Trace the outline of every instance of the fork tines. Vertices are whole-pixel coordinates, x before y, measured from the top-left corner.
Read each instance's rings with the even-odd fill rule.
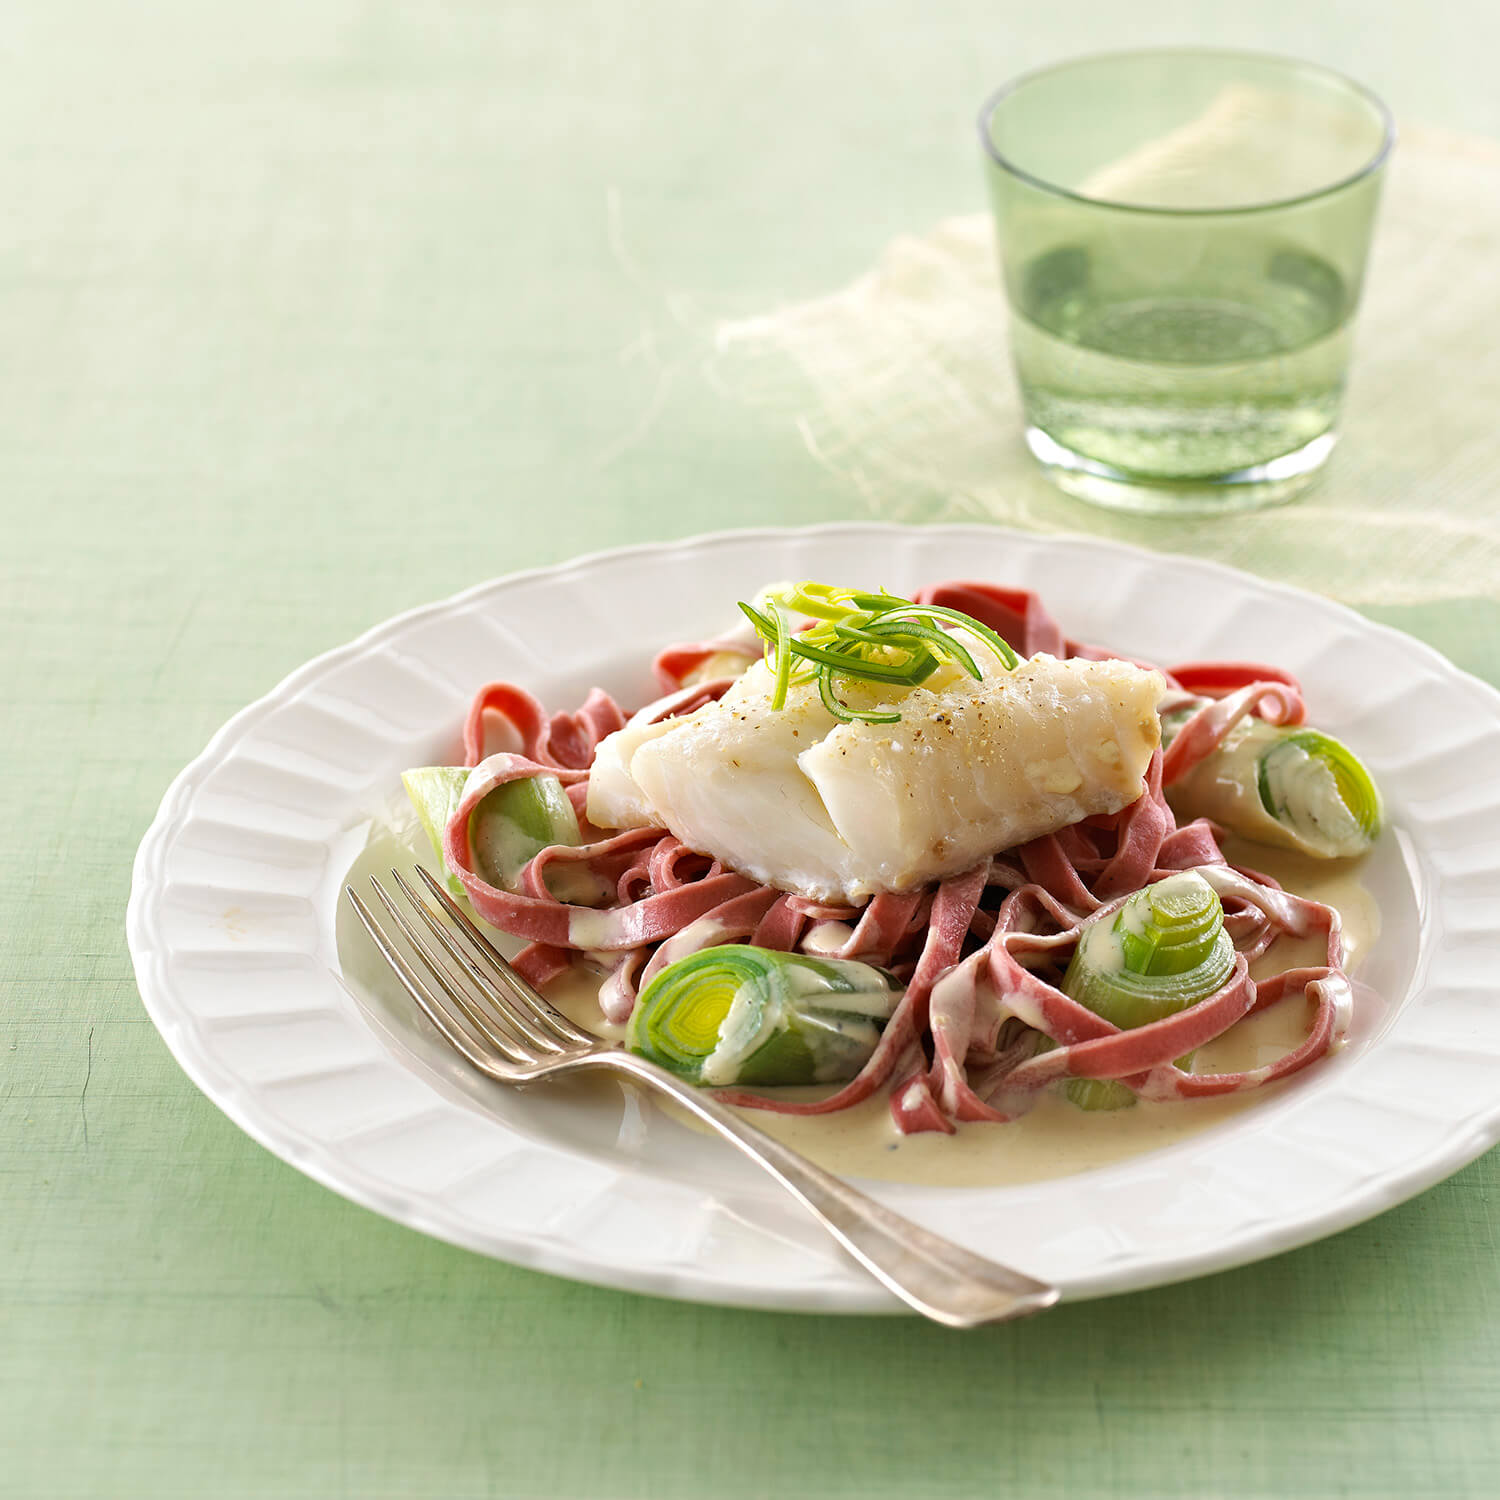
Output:
[[[416,871],[432,899],[426,899],[394,868],[390,876],[428,937],[412,922],[377,878],[369,880],[375,896],[426,972],[424,977],[351,886],[345,892],[359,919],[408,992],[446,1039],[475,1066],[492,1073],[534,1068],[599,1043],[597,1038],[575,1025],[523,979],[425,868]]]

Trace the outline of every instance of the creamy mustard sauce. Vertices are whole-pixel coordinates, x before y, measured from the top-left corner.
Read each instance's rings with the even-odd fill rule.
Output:
[[[1273,1085],[1241,1095],[1166,1103],[1139,1103],[1123,1110],[1087,1112],[1048,1090],[1027,1114],[1008,1124],[963,1124],[953,1136],[935,1132],[901,1137],[890,1120],[888,1091],[883,1090],[859,1106],[829,1115],[794,1117],[758,1110],[741,1111],[749,1121],[821,1164],[843,1175],[945,1186],[1018,1184],[1073,1174],[1170,1145],[1256,1105],[1279,1089]],[[1380,930],[1379,909],[1359,878],[1358,861],[1324,861],[1231,838],[1224,846],[1230,861],[1271,876],[1295,893],[1334,906],[1343,918],[1348,968],[1353,970],[1374,945]],[[1273,1061],[1304,1038],[1311,1011],[1307,1001],[1293,996],[1197,1051],[1194,1067],[1200,1072],[1241,1070]],[[422,833],[402,814],[375,829],[346,877],[355,884],[415,857],[434,867]],[[375,994],[391,993],[387,1003],[396,1015],[411,1009],[366,937],[340,903],[337,945],[344,974]],[[597,1002],[602,969],[582,962],[549,987],[549,998],[576,1022],[610,1040],[622,1041],[626,1028],[603,1021]],[[1258,976],[1324,960],[1321,940],[1281,940],[1251,971]],[[579,1100],[596,1095],[600,1107],[610,1109],[619,1089],[600,1078],[579,1087]],[[656,1104],[693,1129],[705,1129],[680,1111]],[[521,944],[498,936],[498,946],[513,953]]]
[[[1276,1084],[1237,1095],[1162,1103],[1144,1102],[1116,1111],[1083,1111],[1058,1092],[1045,1091],[1030,1112],[1006,1124],[964,1124],[951,1136],[938,1132],[901,1136],[890,1117],[888,1090],[882,1090],[858,1106],[823,1116],[788,1116],[761,1110],[738,1111],[762,1130],[840,1175],[942,1186],[982,1186],[1026,1183],[1074,1174],[1173,1144],[1258,1104],[1277,1091]],[[1353,970],[1379,937],[1379,910],[1359,878],[1357,861],[1324,861],[1231,838],[1224,846],[1230,861],[1270,876],[1295,894],[1333,906],[1343,918],[1347,969]],[[1197,1051],[1193,1066],[1198,1073],[1240,1071],[1272,1062],[1304,1040],[1313,1010],[1309,1002],[1293,995]],[[1251,968],[1254,978],[1325,961],[1322,939],[1282,939]],[[598,1024],[583,1019],[590,995],[573,993],[564,1007],[583,1024]],[[669,1111],[694,1129],[704,1129],[676,1110]]]

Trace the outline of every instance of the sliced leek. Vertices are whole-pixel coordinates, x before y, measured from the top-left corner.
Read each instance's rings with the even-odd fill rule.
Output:
[[[1073,999],[1120,1029],[1131,1029],[1165,1018],[1208,997],[1225,984],[1234,968],[1234,946],[1223,924],[1223,911],[1218,896],[1200,875],[1190,871],[1173,875],[1130,896],[1111,920],[1096,922],[1086,929],[1074,952],[1061,988]],[[1070,1100],[1084,1109],[1119,1108],[1136,1102],[1128,1086],[1113,1080],[1072,1080],[1065,1088]]]
[[[491,884],[512,889],[523,868],[541,849],[554,845],[577,846],[581,841],[578,819],[558,777],[540,774],[504,783],[489,793],[471,815],[470,828],[477,872]],[[441,861],[444,831],[460,801],[471,770],[461,767],[425,767],[403,772],[403,784]],[[587,900],[598,895],[590,876],[588,893],[578,889],[572,869],[558,868],[553,891],[562,899]],[[446,873],[447,882],[457,895],[463,893],[456,877]]]
[[[463,895],[462,883],[447,869],[443,848],[444,831],[460,801],[470,771],[461,767],[432,766],[411,769],[402,773],[403,785],[436,854],[443,877],[453,895]]]
[[[758,1087],[843,1081],[855,1076],[871,1055],[901,993],[883,971],[850,960],[827,960],[733,944],[702,949],[667,966],[646,986],[632,1015],[627,1036],[628,1048],[694,1083],[716,1086],[740,1084]]]
[[[1236,725],[1219,748],[1166,790],[1180,818],[1206,817],[1247,838],[1322,858],[1354,857],[1367,851],[1381,830],[1383,815],[1380,793],[1366,767],[1346,745],[1317,729],[1278,727],[1253,717]],[[1163,734],[1168,742],[1186,719],[1180,712],[1164,717]]]
[[[1373,780],[1360,760],[1341,742],[1315,729],[1284,731],[1259,760],[1257,790],[1263,809],[1306,844],[1327,846],[1334,854],[1362,853],[1378,835],[1382,820],[1381,798]]]
[[[482,867],[494,870],[505,884],[512,884],[526,864],[543,848],[555,845],[575,846],[582,842],[578,822],[570,801],[557,776],[538,775],[507,782],[495,788],[477,807],[470,827],[475,853]]]

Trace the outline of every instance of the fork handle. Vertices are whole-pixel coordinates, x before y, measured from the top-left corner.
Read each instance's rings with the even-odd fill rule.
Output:
[[[855,1259],[914,1310],[943,1325],[962,1328],[1019,1318],[1053,1306],[1060,1294],[1057,1288],[978,1256],[897,1214],[752,1125],[710,1097],[651,1062],[627,1052],[611,1050],[578,1059],[581,1064],[597,1064],[623,1073],[671,1098],[726,1139],[793,1193]]]

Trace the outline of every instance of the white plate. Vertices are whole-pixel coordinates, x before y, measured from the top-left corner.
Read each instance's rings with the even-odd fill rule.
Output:
[[[1212,565],[1085,539],[1038,538],[986,527],[900,528],[873,524],[725,534],[617,551],[499,580],[395,619],[307,665],[229,723],[172,785],[137,855],[127,928],[140,989],[154,1022],[187,1073],[246,1132],[305,1173],[366,1207],[442,1239],[539,1269],[624,1288],[721,1303],[842,1312],[894,1310],[894,1303],[734,1153],[614,1094],[501,1090],[476,1079],[403,1014],[337,973],[336,911],[341,883],[406,766],[455,757],[463,711],[476,685],[499,676],[521,681],[551,706],[573,706],[596,681],[630,704],[652,695],[646,666],[658,646],[724,625],[734,601],[775,577],[831,576],[907,592],[922,582],[967,575],[1038,589],[1069,632],[1149,659],[1248,658],[1281,664],[1302,676],[1317,723],[1355,743],[1386,791],[1392,823],[1363,874],[1381,902],[1385,931],[1363,976],[1390,1006],[1360,1040],[1254,1107],[1175,1146],[1079,1176],[1003,1189],[871,1185],[879,1198],[974,1249],[1056,1282],[1071,1299],[1170,1282],[1303,1244],[1389,1207],[1456,1170],[1500,1138],[1500,1011],[1493,998],[1500,934],[1500,696],[1419,643],[1324,600]]]

